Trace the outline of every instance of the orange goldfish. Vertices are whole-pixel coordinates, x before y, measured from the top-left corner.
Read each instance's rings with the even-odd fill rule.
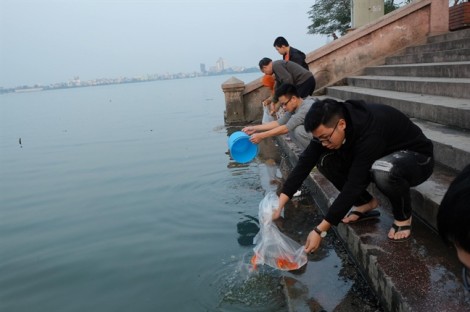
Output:
[[[276,261],[277,266],[279,269],[288,270],[295,270],[299,268],[299,266],[297,263],[289,261],[288,259],[281,258],[277,258]]]

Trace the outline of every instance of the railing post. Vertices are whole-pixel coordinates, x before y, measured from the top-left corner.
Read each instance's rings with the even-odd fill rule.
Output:
[[[225,117],[225,124],[231,124],[240,123],[245,121],[245,113],[243,97],[243,91],[245,90],[245,86],[244,82],[234,77],[232,77],[226,81],[222,85],[222,89],[225,95],[225,102],[226,106]]]
[[[430,27],[429,31],[431,36],[446,33],[449,31],[449,0],[432,0],[430,10]]]

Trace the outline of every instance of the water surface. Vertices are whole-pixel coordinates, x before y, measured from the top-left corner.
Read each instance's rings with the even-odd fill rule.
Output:
[[[220,86],[229,76],[213,77],[2,95],[0,99],[0,296],[0,311],[284,311],[285,307],[278,285],[276,273],[249,275],[244,259],[253,247],[242,244],[244,234],[238,233],[240,225],[253,224],[263,192],[258,175],[258,161],[243,167],[234,166],[226,152],[227,131],[223,126],[224,96]],[[248,74],[238,76],[248,83],[260,74]],[[254,296],[251,287],[262,292],[264,296]]]
[[[279,168],[280,152],[271,140],[263,140],[257,160],[245,165],[234,164],[227,153],[227,136],[236,129],[225,129],[223,118],[225,103],[221,86],[230,76],[213,77],[0,95],[0,311],[16,312],[133,311],[236,311],[279,312],[288,310],[281,281],[289,285],[291,303],[301,310],[352,311],[380,311],[376,300],[348,257],[342,245],[332,232],[325,238],[319,251],[309,256],[308,264],[297,272],[281,272],[264,266],[253,272],[249,262],[253,252],[253,238],[258,231],[258,206],[266,191],[277,188],[269,182],[273,176],[281,177]],[[314,208],[309,196],[301,196],[286,205],[282,230],[297,241],[304,242],[309,231],[323,218]],[[237,77],[247,82],[257,78],[259,74],[246,74]]]

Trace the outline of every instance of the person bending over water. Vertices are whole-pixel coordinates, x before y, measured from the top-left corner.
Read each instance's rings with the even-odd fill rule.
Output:
[[[390,201],[395,219],[388,234],[388,238],[394,242],[400,242],[408,239],[411,235],[412,211],[410,193],[410,187],[423,183],[432,174],[434,163],[432,143],[414,123],[403,113],[387,105],[375,104],[354,100],[339,102],[332,99],[317,101],[311,108],[304,119],[305,130],[312,133],[313,139],[301,155],[295,167],[287,178],[280,195],[279,206],[274,217],[279,217],[284,206],[296,191],[315,166],[341,192],[329,208],[325,218],[309,233],[305,247],[306,252],[313,252],[318,248],[322,239],[331,226],[336,226],[339,222],[352,223],[372,218],[377,218],[380,214],[375,210],[379,202],[365,190],[372,181],[377,187]]]

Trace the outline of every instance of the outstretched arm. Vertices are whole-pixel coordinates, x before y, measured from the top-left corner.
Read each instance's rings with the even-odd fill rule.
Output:
[[[271,121],[271,122],[263,124],[252,126],[245,127],[241,130],[244,132],[249,135],[250,135],[257,132],[266,131],[273,129],[279,126],[279,123],[276,121]]]
[[[285,125],[281,125],[277,127],[268,131],[257,133],[252,134],[250,138],[250,141],[256,144],[260,143],[263,139],[270,137],[276,136],[288,133],[288,129]],[[278,121],[273,121],[276,122]]]

